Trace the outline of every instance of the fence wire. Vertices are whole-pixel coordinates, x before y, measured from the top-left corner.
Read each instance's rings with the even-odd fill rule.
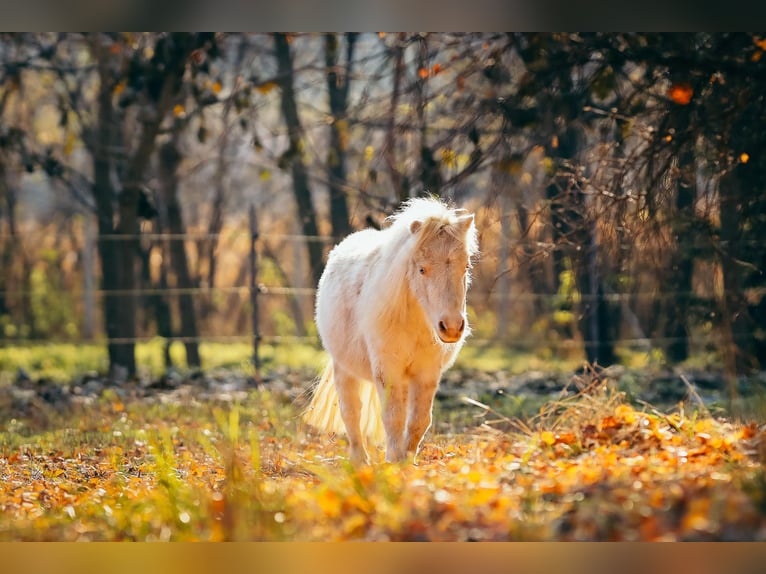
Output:
[[[689,300],[700,299],[719,300],[731,292],[719,289],[708,293],[692,291],[649,291],[591,294],[585,293],[572,294],[519,292],[501,293],[494,289],[478,291],[474,288],[469,293],[469,302],[485,303],[503,300],[511,304],[537,302],[561,303],[604,301],[612,303],[621,303],[651,300],[684,299]],[[240,335],[203,335],[191,337],[150,335],[107,339],[103,334],[88,338],[57,338],[33,340],[7,337],[0,339],[0,346],[52,344],[131,344],[146,343],[159,340],[171,343],[251,343],[255,340],[271,344],[309,343],[319,345],[317,336],[244,334]],[[331,236],[321,235],[307,236],[298,234],[258,233],[245,228],[221,233],[193,232],[181,233],[91,234],[82,246],[73,246],[72,251],[79,252],[94,247],[97,241],[126,241],[131,240],[166,241],[204,241],[213,239],[230,241],[245,239],[252,241],[293,241],[331,243],[336,239]],[[702,334],[696,333],[681,337],[657,337],[613,338],[596,341],[569,338],[553,341],[526,337],[520,338],[504,337],[501,344],[510,349],[534,350],[543,347],[561,349],[607,343],[647,349],[687,340],[690,344],[705,346],[721,344],[722,336],[714,331]],[[253,287],[246,285],[228,286],[162,287],[142,287],[127,289],[82,288],[80,295],[93,297],[192,296],[211,296],[217,293],[244,296],[251,295]],[[313,297],[317,290],[313,287],[294,287],[259,283],[256,287],[258,296],[288,296]],[[0,290],[1,297],[29,297],[35,293],[27,289]],[[470,338],[469,345],[488,346],[499,343],[497,338]],[[766,287],[747,290],[753,296],[763,297],[766,293]],[[0,234],[0,241],[12,239],[10,235]],[[744,336],[733,334],[734,341]],[[15,236],[15,240],[24,237],[22,233]]]

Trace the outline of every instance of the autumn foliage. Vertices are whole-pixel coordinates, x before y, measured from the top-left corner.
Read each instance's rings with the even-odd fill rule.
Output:
[[[535,418],[524,421],[493,417],[491,408],[475,425],[452,433],[427,436],[419,464],[352,466],[345,460],[346,446],[342,437],[319,436],[300,426],[296,404],[263,390],[204,400],[185,388],[139,400],[107,393],[84,411],[55,417],[40,427],[32,420],[5,420],[6,432],[0,434],[0,530],[1,540],[284,540],[317,541],[368,540],[752,540],[766,537],[766,482],[761,465],[766,451],[766,433],[754,424],[736,424],[679,406],[669,414],[628,404],[623,397],[597,381],[572,398],[546,405]]]

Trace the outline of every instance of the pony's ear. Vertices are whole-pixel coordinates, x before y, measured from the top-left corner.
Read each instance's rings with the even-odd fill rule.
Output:
[[[474,214],[470,213],[466,215],[462,215],[457,218],[457,225],[460,230],[464,232],[467,232],[474,220]]]
[[[416,220],[415,220],[411,222],[410,227],[410,231],[412,234],[416,234],[420,229],[422,226],[422,221]]]

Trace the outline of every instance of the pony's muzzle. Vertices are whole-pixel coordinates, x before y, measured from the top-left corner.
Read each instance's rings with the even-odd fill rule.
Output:
[[[461,315],[458,320],[452,320],[445,317],[440,320],[438,324],[438,335],[441,340],[446,343],[452,343],[456,342],[460,339],[465,328],[465,320]]]

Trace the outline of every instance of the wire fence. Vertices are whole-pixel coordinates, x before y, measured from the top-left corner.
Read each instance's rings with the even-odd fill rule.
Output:
[[[145,285],[129,289],[106,289],[96,287],[97,281],[93,277],[88,286],[82,284],[80,296],[89,298],[83,303],[92,322],[92,306],[98,306],[95,299],[113,297],[153,297],[172,298],[184,296],[213,298],[220,295],[237,297],[243,306],[250,296],[250,308],[243,312],[252,313],[249,333],[235,334],[206,333],[195,336],[144,334],[133,337],[113,337],[108,341],[113,344],[135,344],[160,340],[182,343],[251,343],[254,347],[254,357],[257,362],[259,343],[286,345],[301,343],[319,345],[318,337],[307,334],[262,333],[263,320],[269,320],[269,309],[260,310],[260,297],[291,297],[304,299],[304,306],[308,308],[316,292],[314,287],[264,284],[258,280],[259,266],[257,245],[266,242],[318,242],[331,245],[333,237],[325,235],[306,235],[286,233],[260,233],[252,215],[250,226],[219,233],[197,232],[178,233],[100,234],[81,237],[82,243],[72,248],[83,254],[83,260],[95,262],[95,245],[100,241],[144,241],[161,243],[167,241],[202,242],[217,241],[221,250],[224,238],[229,246],[239,240],[247,240],[249,244],[250,267],[247,284],[181,287]],[[702,292],[698,290],[642,291],[597,293],[536,293],[513,287],[500,288],[498,280],[504,272],[496,269],[482,289],[472,288],[469,292],[469,307],[481,308],[489,316],[500,305],[510,306],[544,304],[553,311],[558,308],[572,309],[578,304],[602,301],[621,306],[629,311],[630,306],[672,300],[696,300],[721,301],[727,293],[719,288]],[[646,350],[684,341],[701,348],[714,347],[722,342],[721,333],[709,326],[683,336],[670,337],[651,332],[644,333],[634,322],[631,327],[621,329],[627,336],[603,337],[598,341],[584,340],[572,329],[571,337],[559,332],[552,337],[540,333],[532,334],[529,328],[516,325],[516,335],[500,336],[480,326],[470,344],[481,346],[501,344],[510,350],[529,351],[546,348],[554,351],[602,343]],[[91,335],[84,337],[68,337],[54,336],[36,340],[10,336],[0,337],[0,346],[41,344],[104,344],[106,340],[99,328],[91,329]],[[2,299],[34,297],[36,293],[27,289],[0,289]],[[762,297],[766,289],[756,288],[750,294]],[[9,236],[0,234],[0,240],[8,240]]]

